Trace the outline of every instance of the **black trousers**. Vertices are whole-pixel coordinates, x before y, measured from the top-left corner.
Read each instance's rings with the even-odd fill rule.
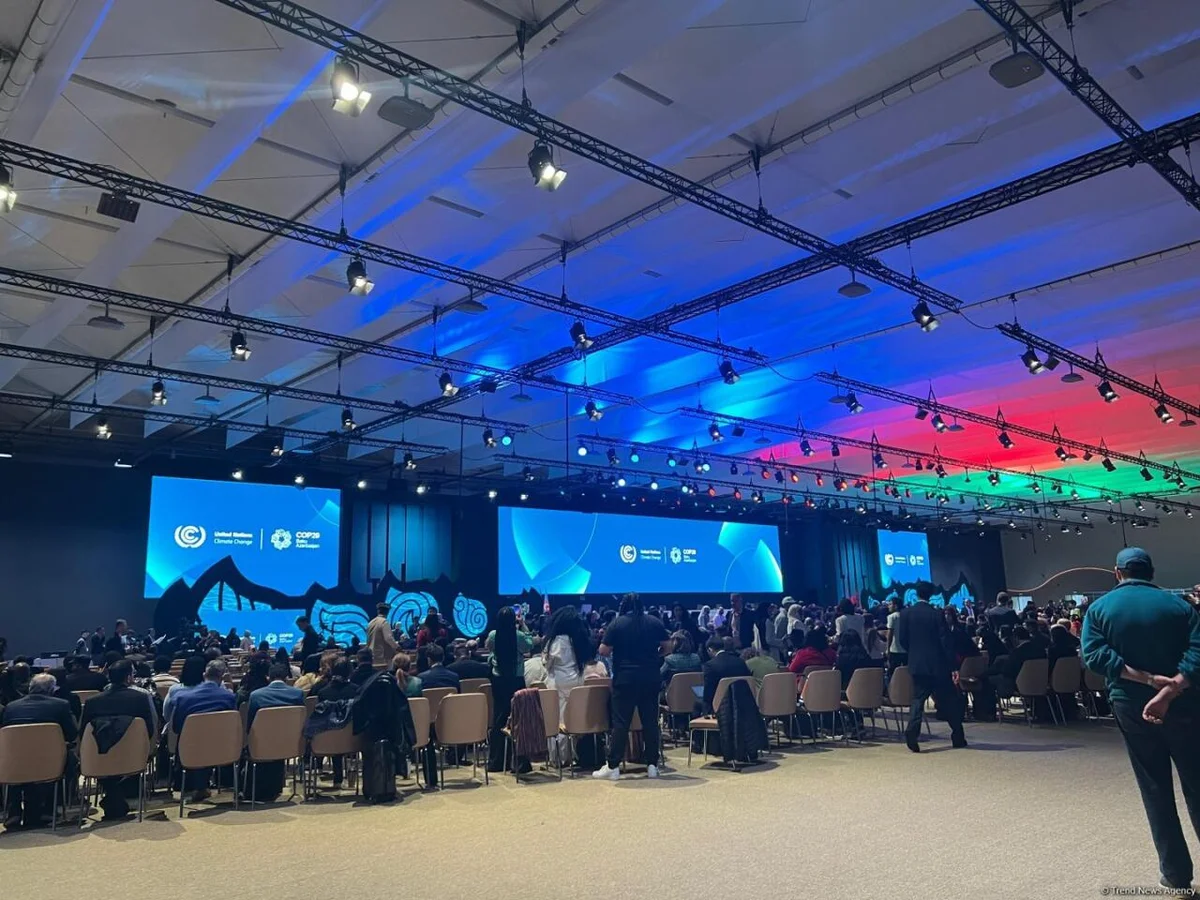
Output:
[[[1142,718],[1143,703],[1112,699],[1113,714],[1123,735],[1158,854],[1161,874],[1170,886],[1182,888],[1192,885],[1193,866],[1176,806],[1171,767],[1174,761],[1194,831],[1200,836],[1200,738],[1200,693],[1193,688],[1174,700],[1161,726],[1146,722]]]
[[[617,768],[624,757],[634,710],[638,711],[643,731],[643,762],[647,765],[659,765],[660,731],[658,717],[658,703],[659,683],[658,678],[621,683],[614,682],[612,689],[612,707],[611,714],[612,732],[608,750],[607,766]]]
[[[493,701],[493,712],[489,736],[489,754],[488,765],[489,771],[500,771],[504,768],[505,745],[506,738],[502,730],[508,723],[511,712],[512,699],[515,692],[525,688],[524,676],[518,677],[498,676],[493,674],[491,678]]]
[[[938,678],[928,678],[921,676],[913,676],[913,696],[909,720],[905,733],[906,739],[911,742],[917,741],[920,735],[925,703],[930,696],[934,697],[938,709],[950,725],[952,739],[956,741],[965,739],[962,721],[962,701],[949,675]]]

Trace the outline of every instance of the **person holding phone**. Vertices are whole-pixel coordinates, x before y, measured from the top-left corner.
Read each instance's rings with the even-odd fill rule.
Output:
[[[494,628],[488,635],[485,646],[490,653],[491,679],[493,699],[493,715],[489,740],[489,753],[488,770],[494,772],[502,771],[504,767],[505,737],[502,730],[508,723],[513,693],[525,687],[524,670],[524,658],[532,649],[532,639],[525,626],[519,607],[502,607],[497,614]],[[527,771],[530,765],[528,760],[518,760],[518,772]]]

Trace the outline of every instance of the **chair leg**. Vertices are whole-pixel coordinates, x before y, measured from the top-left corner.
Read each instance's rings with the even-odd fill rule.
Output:
[[[180,802],[179,815],[182,820],[184,814],[184,806],[186,791],[186,768],[181,767],[180,774]]]
[[[238,767],[235,761],[233,768],[233,797],[235,810],[239,809],[239,782]]]
[[[139,824],[144,818],[144,812],[146,792],[146,772],[144,768],[139,777],[139,794],[138,817]]]
[[[257,762],[252,762],[252,787],[250,803],[252,811],[257,801]]]
[[[687,767],[691,767],[692,745],[692,741],[694,734],[694,730],[689,729],[688,735],[687,752],[687,761],[686,763]]]
[[[59,778],[54,781],[52,808],[52,832],[56,829],[57,821],[58,802],[59,790]],[[66,791],[64,779],[63,793],[65,798]]]

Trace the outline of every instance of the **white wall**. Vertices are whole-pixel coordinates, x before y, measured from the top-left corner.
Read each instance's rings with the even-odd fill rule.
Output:
[[[1052,531],[1048,542],[1041,533],[1035,533],[1023,541],[1018,533],[1005,532],[1001,538],[1007,587],[1010,591],[1034,588],[1066,570],[1089,565],[1111,571],[1117,553],[1125,546],[1140,546],[1149,553],[1155,564],[1157,584],[1164,587],[1184,587],[1200,583],[1200,516],[1188,520],[1180,511],[1170,517],[1158,512],[1159,526],[1136,530],[1106,523],[1102,514],[1091,516],[1095,527],[1079,536]],[[1073,573],[1059,578],[1048,589],[1059,595],[1073,590],[1094,590],[1106,588],[1114,582],[1111,576],[1098,573]]]

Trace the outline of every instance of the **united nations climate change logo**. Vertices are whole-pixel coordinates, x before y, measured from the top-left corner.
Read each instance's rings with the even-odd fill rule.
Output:
[[[884,557],[884,561],[887,566],[892,566],[895,562],[895,556],[891,553],[885,553]]]
[[[627,564],[631,564],[635,562],[637,557],[637,550],[635,546],[631,544],[626,544],[621,546],[619,551],[621,560]]]
[[[290,531],[281,528],[275,530],[272,534],[270,538],[271,543],[276,550],[284,550],[288,548],[292,545],[292,535]]]
[[[186,549],[195,549],[204,544],[207,536],[206,531],[202,526],[194,525],[180,525],[174,531],[174,541],[180,547]]]

